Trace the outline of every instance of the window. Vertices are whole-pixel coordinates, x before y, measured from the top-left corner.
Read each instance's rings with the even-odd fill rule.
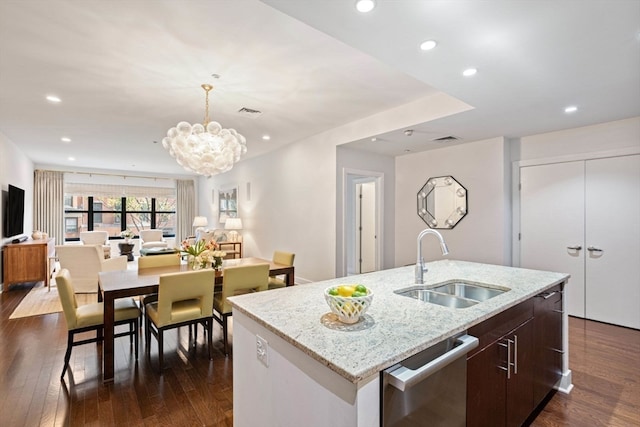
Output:
[[[65,234],[71,234],[78,235],[78,218],[76,217],[65,217]]]
[[[137,236],[141,230],[158,228],[163,230],[163,235],[167,237],[175,236],[176,216],[176,197],[119,197],[97,196],[84,196],[65,194],[65,240],[78,240],[80,231],[108,231],[110,238],[119,237],[122,230],[129,229]],[[85,210],[84,206],[91,207]]]

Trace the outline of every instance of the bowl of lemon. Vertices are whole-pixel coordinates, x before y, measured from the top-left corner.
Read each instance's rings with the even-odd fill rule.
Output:
[[[361,284],[343,284],[326,288],[324,293],[325,299],[331,310],[338,318],[342,323],[352,324],[358,322],[370,306],[373,298],[373,294],[370,289]]]

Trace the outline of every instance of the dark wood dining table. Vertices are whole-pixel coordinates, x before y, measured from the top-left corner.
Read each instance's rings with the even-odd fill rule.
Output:
[[[190,271],[188,264],[184,263],[178,266],[153,267],[141,270],[132,269],[99,273],[99,279],[98,300],[104,303],[104,330],[103,353],[103,382],[110,382],[114,380],[114,303],[115,299],[157,293],[159,284],[159,277],[164,274]],[[224,260],[222,270],[217,272],[215,277],[216,291],[222,288],[224,269],[228,267],[261,264],[266,263],[270,265],[269,276],[286,275],[285,281],[288,287],[294,285],[294,267],[276,263],[272,261],[253,257],[236,259]]]

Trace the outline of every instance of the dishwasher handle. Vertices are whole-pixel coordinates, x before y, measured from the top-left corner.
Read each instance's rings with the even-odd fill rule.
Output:
[[[457,340],[460,344],[453,349],[443,354],[426,364],[415,370],[402,366],[388,372],[388,383],[402,392],[427,378],[431,375],[450,364],[452,362],[461,357],[479,345],[478,338],[468,335],[462,335]]]

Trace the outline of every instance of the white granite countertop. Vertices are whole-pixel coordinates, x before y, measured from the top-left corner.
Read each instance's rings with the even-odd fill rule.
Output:
[[[449,308],[396,294],[392,291],[414,286],[414,266],[404,267],[234,297],[229,299],[235,310],[241,312],[350,381],[355,383],[427,348],[568,279],[566,274],[449,260],[427,263],[429,271],[424,274],[424,285],[432,285],[452,280],[461,280],[510,289],[509,291],[468,308]],[[324,298],[325,288],[344,283],[362,283],[374,292],[372,305],[366,313],[364,321],[343,330],[331,329],[321,323],[321,318],[331,311]]]

